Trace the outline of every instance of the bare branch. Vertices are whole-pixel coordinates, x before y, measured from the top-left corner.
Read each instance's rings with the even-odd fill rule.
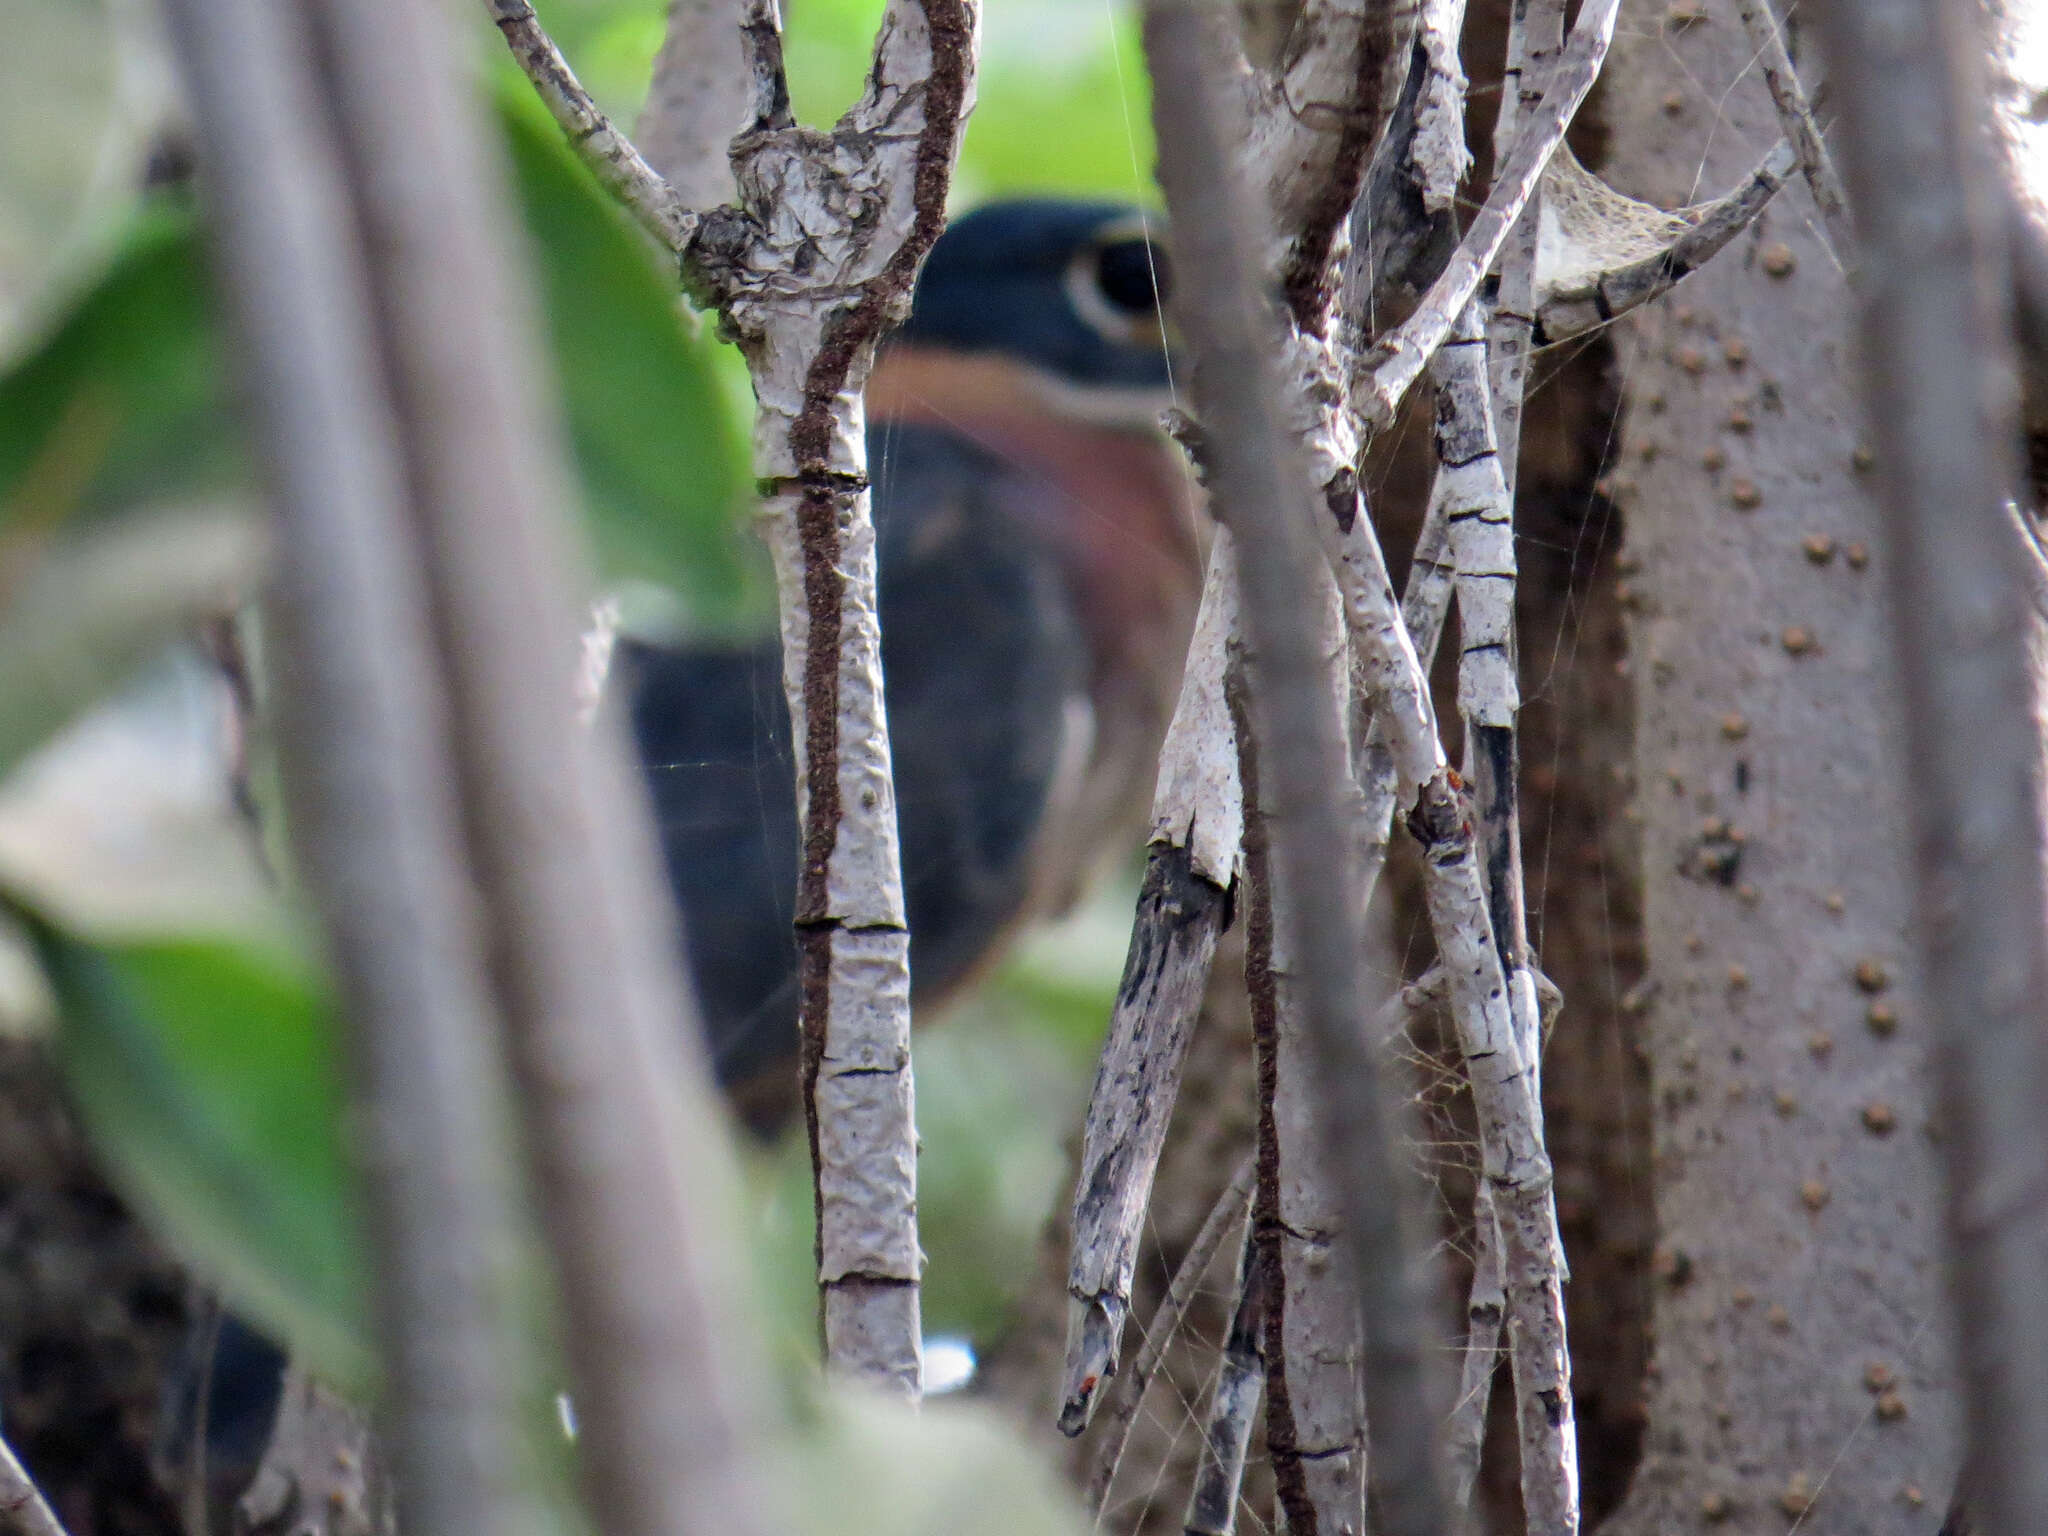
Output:
[[[764,487],[761,525],[777,569],[787,695],[795,740],[803,744],[797,788],[804,837],[796,906],[803,1083],[819,1217],[818,1257],[826,1356],[831,1368],[914,1398],[921,1374],[907,934],[882,678],[862,392],[882,333],[906,313],[916,273],[944,224],[947,187],[972,96],[980,14],[973,0],[892,0],[882,19],[867,90],[829,137],[796,126],[790,112],[773,0],[749,0],[743,39],[754,90],[754,123],[732,149],[741,206],[708,217],[690,254],[697,271],[723,295],[723,315],[747,355],[756,393],[756,468]]]
[[[487,0],[494,20],[516,59],[580,158],[652,236],[672,252],[684,251],[699,221],[676,192],[595,104],[542,26],[528,0]]]
[[[1195,8],[1163,0],[1146,8],[1144,34],[1153,77],[1160,177],[1176,229],[1179,273],[1172,306],[1195,359],[1194,392],[1210,442],[1211,483],[1218,511],[1237,537],[1246,629],[1255,648],[1254,717],[1278,815],[1272,818],[1277,918],[1296,972],[1303,1025],[1319,1067],[1317,1121],[1342,1182],[1346,1258],[1364,1299],[1366,1395],[1374,1405],[1372,1443],[1381,1495],[1380,1528],[1391,1536],[1421,1536],[1441,1527],[1420,1321],[1402,1228],[1400,1178],[1373,1049],[1359,1027],[1367,1014],[1359,965],[1365,946],[1354,837],[1333,791],[1347,777],[1342,740],[1328,706],[1326,670],[1300,597],[1312,589],[1315,554],[1302,521],[1319,515],[1307,467],[1291,460],[1273,409],[1281,394],[1270,331],[1257,306],[1257,246],[1249,231],[1251,201],[1219,133],[1216,79]]]
[[[1250,724],[1241,662],[1230,674],[1247,807],[1245,843],[1246,979],[1257,1056],[1258,1178],[1253,1227],[1262,1275],[1267,1385],[1266,1437],[1280,1507],[1288,1530],[1335,1533],[1363,1528],[1365,1503],[1365,1403],[1361,1389],[1359,1308],[1347,1268],[1331,1261],[1342,1238],[1341,1178],[1323,1155],[1311,1045],[1303,1036],[1296,965],[1275,922],[1270,838],[1276,807],[1270,782],[1262,787],[1257,735]],[[1303,601],[1314,606],[1331,733],[1337,736],[1348,693],[1341,614],[1328,572],[1312,562],[1313,586]],[[1338,793],[1355,802],[1358,792],[1347,774]],[[1355,807],[1347,806],[1347,827],[1355,832],[1363,823]]]
[[[1481,1178],[1475,1199],[1472,1250],[1473,1272],[1465,1307],[1466,1335],[1461,1355],[1460,1382],[1445,1433],[1452,1508],[1461,1513],[1469,1509],[1480,1468],[1506,1310],[1505,1280],[1498,1220],[1490,1185]]]
[[[729,142],[745,128],[751,116],[751,79],[742,53],[741,28],[744,7],[740,0],[669,0],[665,38],[654,64],[646,99],[633,134],[647,163],[665,180],[686,208],[710,208],[731,202],[736,194],[728,153]]]
[[[1560,238],[1547,249],[1537,272],[1534,347],[1541,348],[1584,334],[1665,293],[1704,264],[1752,224],[1784,184],[1797,162],[1791,144],[1780,140],[1742,184],[1719,199],[1667,214],[1626,198],[1560,156],[1551,166],[1552,184],[1546,194],[1546,216],[1554,217]]]
[[[1488,913],[1487,896],[1474,855],[1470,806],[1445,779],[1428,788],[1409,823],[1425,849],[1425,894],[1451,992],[1451,1009],[1479,1117],[1482,1176],[1491,1186],[1500,1230],[1521,1436],[1523,1497],[1531,1532],[1576,1532],[1578,1519],[1577,1458],[1562,1298],[1564,1268],[1554,1209],[1552,1168],[1541,1134],[1541,1111],[1531,1044],[1515,1015]]]
[[[1248,1203],[1255,1183],[1255,1161],[1247,1154],[1216,1199],[1177,1268],[1165,1294],[1144,1331],[1143,1342],[1128,1371],[1120,1373],[1117,1385],[1100,1416],[1099,1445],[1084,1493],[1088,1509],[1099,1513],[1127,1446],[1130,1431],[1151,1380],[1194,1299],[1197,1290],[1230,1232],[1249,1217]]]
[[[1490,377],[1494,431],[1507,484],[1513,486],[1519,454],[1520,424],[1534,316],[1537,255],[1552,178],[1547,168],[1512,227],[1496,263],[1497,291],[1486,324],[1486,364]],[[1565,0],[1516,0],[1510,5],[1506,55],[1499,109],[1493,129],[1494,164],[1498,168],[1508,165],[1524,120],[1534,121],[1557,66],[1564,40]],[[1561,143],[1550,167],[1570,155]],[[1504,174],[1496,169],[1496,186]]]
[[[0,1439],[0,1524],[10,1536],[66,1536],[66,1532],[7,1443]]]
[[[1202,1450],[1192,1485],[1183,1527],[1186,1536],[1232,1536],[1247,1454],[1266,1371],[1264,1344],[1268,1279],[1248,1228],[1240,1260],[1237,1296],[1211,1396]]]
[[[754,1445],[737,1277],[730,1273],[731,1178],[652,831],[612,730],[575,728],[572,687],[586,580],[562,516],[573,501],[534,339],[533,308],[503,206],[501,179],[439,8],[399,0],[324,0],[322,49],[380,281],[374,291],[389,376],[408,410],[401,423],[418,528],[418,558],[430,584],[456,723],[456,762],[528,1147],[565,1316],[564,1341],[583,1429],[578,1454],[595,1523],[615,1536],[775,1525],[750,1466]]]
[[[1088,1110],[1074,1204],[1068,1282],[1069,1320],[1059,1427],[1071,1437],[1087,1427],[1100,1386],[1115,1374],[1136,1266],[1138,1245],[1165,1136],[1179,1090],[1180,1075],[1227,907],[1226,892],[1195,870],[1190,849],[1156,841],[1150,848],[1129,950]]]
[[[1451,210],[1472,160],[1465,136],[1466,80],[1459,54],[1467,0],[1422,0],[1417,38],[1425,63],[1411,157],[1424,207],[1432,213]]]
[[[366,1162],[390,1409],[407,1523],[418,1530],[491,1532],[522,1528],[529,1517],[508,1449],[513,1405],[494,1290],[512,1229],[494,1101],[494,1009],[470,893],[442,673],[411,533],[403,449],[382,369],[369,273],[341,152],[326,131],[331,115],[298,10],[253,0],[179,0],[169,11],[205,154],[220,269],[279,528],[275,608],[286,779],[308,887],[320,909],[346,1009],[358,1098],[375,1138]]]
[[[1069,1318],[1060,1421],[1064,1433],[1078,1435],[1088,1422],[1102,1381],[1115,1374],[1142,1227],[1183,1064],[1236,878],[1245,817],[1233,720],[1224,694],[1229,641],[1238,624],[1236,564],[1230,534],[1216,531],[1180,694],[1161,752],[1153,809],[1153,830],[1124,973],[1087,1112],[1070,1231]]]
[[[1261,81],[1247,149],[1248,163],[1263,172],[1275,230],[1287,244],[1277,266],[1282,290],[1298,324],[1317,332],[1329,306],[1331,261],[1375,146],[1392,111],[1415,22],[1414,0],[1308,0],[1295,30],[1305,43],[1277,79]]]
[[[1620,0],[1587,0],[1559,62],[1553,84],[1521,132],[1488,197],[1441,276],[1409,319],[1383,337],[1359,360],[1350,383],[1354,406],[1368,426],[1377,431],[1391,424],[1397,407],[1493,265],[1577,109],[1598,76],[1612,33]]]
[[[1874,439],[1880,444],[1879,507],[1893,595],[1929,1009],[1944,1092],[1954,1290],[1969,1427],[1973,1514],[1988,1533],[2036,1529],[2048,1498],[2048,1333],[2038,1323],[2039,1276],[2048,1269],[2048,1208],[2033,1193],[2048,1187],[2048,1043],[2038,1015],[2048,976],[2038,783],[2040,753],[2026,643],[2031,620],[2003,511],[2016,465],[2009,399],[1988,382],[2010,378],[2009,316],[1994,254],[2006,238],[1982,135],[1985,47],[1976,6],[1931,6],[1908,0],[1832,0],[1821,8],[1827,57],[1839,91],[1846,169],[1862,242],[1864,360]]]
[[[1737,0],[1737,9],[1775,105],[1783,131],[1793,150],[1838,258],[1846,260],[1854,248],[1854,234],[1841,182],[1789,53],[1778,18],[1768,0]]]

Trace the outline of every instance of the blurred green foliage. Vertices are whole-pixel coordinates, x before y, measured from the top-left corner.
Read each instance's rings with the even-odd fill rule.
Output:
[[[983,9],[984,39],[976,108],[970,120],[952,197],[957,209],[994,198],[1031,194],[1091,195],[1142,201],[1154,199],[1149,98],[1134,10],[1113,0],[988,0]],[[632,122],[663,32],[661,0],[544,0],[536,7],[594,97],[620,122]],[[803,122],[827,127],[857,98],[865,80],[883,0],[790,0],[785,7],[785,57],[793,104]]]
[[[362,1386],[370,1379],[367,1270],[354,1181],[341,1144],[342,1110],[335,1019],[325,985],[305,959],[281,950],[216,940],[86,943],[39,921],[34,937],[66,1026],[57,1035],[60,1058],[95,1144],[119,1167],[125,1185],[159,1214],[181,1250],[198,1258],[245,1311],[301,1349],[332,1378]]]
[[[0,866],[0,897],[26,914],[66,1019],[59,1043],[93,1133],[186,1249],[226,1283],[238,1304],[354,1380],[367,1368],[363,1246],[348,1173],[331,999],[316,967],[266,923],[262,934],[102,932],[39,903]],[[692,629],[735,629],[764,622],[767,589],[741,515],[751,480],[730,351],[678,315],[670,277],[573,158],[502,58],[491,67],[546,312],[593,545],[607,580],[638,579],[676,592]],[[0,560],[33,561],[85,525],[150,506],[241,503],[249,479],[192,216],[177,201],[128,199],[98,226],[63,286],[0,295],[0,327],[14,300],[40,323],[0,337]],[[927,1330],[994,1342],[1036,1270],[1043,1220],[1065,1193],[1066,1140],[1077,1123],[1121,961],[1131,893],[1121,889],[1023,950],[978,997],[919,1039],[917,1059]],[[1133,18],[1107,0],[996,0],[988,7],[981,88],[955,187],[955,206],[1027,192],[1150,198],[1149,110]],[[799,1143],[756,1161],[763,1294],[790,1359],[815,1353],[808,1167]],[[550,0],[541,11],[581,74],[609,109],[629,123],[663,27],[659,0]],[[881,0],[794,0],[787,53],[797,110],[811,123],[828,124],[861,89]],[[1038,1528],[965,1519],[977,1487],[934,1484],[917,1511],[860,1528],[931,1531]],[[36,252],[77,247],[80,213],[52,202]],[[815,1426],[821,1457],[862,1443],[870,1428],[826,1417]],[[928,1421],[932,1466],[951,1467],[952,1421]],[[6,185],[14,162],[0,152],[0,209],[35,202]],[[1017,1519],[1053,1504],[1035,1493],[1018,1501]]]

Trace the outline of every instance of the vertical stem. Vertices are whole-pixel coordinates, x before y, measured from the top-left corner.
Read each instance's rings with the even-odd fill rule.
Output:
[[[732,1170],[720,1135],[651,825],[612,730],[575,727],[572,688],[586,578],[562,515],[573,500],[534,338],[533,306],[503,207],[503,179],[442,8],[403,0],[316,0],[335,118],[360,189],[360,211],[381,280],[375,294],[386,367],[399,400],[420,564],[432,593],[457,730],[455,765],[541,1208],[565,1312],[565,1340],[582,1427],[579,1456],[596,1524],[616,1536],[771,1525],[748,1475],[750,1427],[730,1249]]]
[[[501,1068],[492,1048],[494,1009],[471,895],[441,667],[413,537],[398,414],[379,353],[371,271],[301,12],[259,0],[178,0],[169,16],[202,140],[217,262],[279,531],[275,617],[285,776],[307,884],[321,912],[348,1015],[356,1090],[372,1135],[366,1158],[392,1439],[408,1529],[436,1535],[530,1531],[536,1512],[518,1495],[509,1450],[514,1389],[505,1369],[502,1270],[512,1244],[497,1100]]]
[[[1219,514],[1236,536],[1243,610],[1254,655],[1252,713],[1270,786],[1276,918],[1298,977],[1302,1021],[1318,1068],[1317,1122],[1342,1185],[1347,1260],[1364,1300],[1366,1396],[1370,1400],[1382,1529],[1390,1536],[1420,1536],[1440,1530],[1440,1500],[1420,1322],[1423,1313],[1410,1273],[1402,1216],[1402,1180],[1373,1048],[1362,1027],[1370,1014],[1360,969],[1366,947],[1354,832],[1335,791],[1348,777],[1343,740],[1328,705],[1327,672],[1305,595],[1314,590],[1316,557],[1309,520],[1325,515],[1307,469],[1283,438],[1276,414],[1283,392],[1275,373],[1277,324],[1258,304],[1252,205],[1219,132],[1217,77],[1196,6],[1157,0],[1144,13],[1163,186],[1177,233],[1176,317],[1195,357],[1194,393],[1210,445],[1211,484]]]
[[[1365,1510],[1365,1405],[1361,1392],[1359,1310],[1350,1275],[1332,1261],[1343,1234],[1339,1172],[1328,1164],[1317,1132],[1312,1050],[1302,1031],[1295,969],[1273,907],[1270,800],[1262,798],[1259,746],[1248,715],[1241,661],[1231,676],[1246,807],[1244,897],[1247,909],[1245,974],[1256,1049],[1258,1114],[1257,1187],[1252,1216],[1256,1258],[1263,1289],[1263,1352],[1267,1377],[1267,1441],[1285,1528],[1302,1536],[1337,1536],[1362,1529]],[[1341,717],[1347,691],[1340,615],[1328,572],[1315,568],[1326,671],[1326,697],[1333,723]]]
[[[1859,261],[1868,399],[1879,449],[1882,525],[1895,600],[1911,806],[1916,822],[1920,928],[1946,1106],[1954,1280],[1970,1434],[1974,1516],[1986,1536],[2017,1536],[2048,1523],[2048,1344],[2037,1317],[2040,1276],[2048,1271],[2048,1209],[2034,1193],[2048,1186],[2048,1041],[2039,1016],[2048,978],[2038,781],[2040,751],[2026,650],[2027,606],[2002,509],[2017,470],[2011,412],[2007,285],[2000,261],[2000,208],[1982,135],[1984,45],[1976,7],[1911,0],[1832,0],[1820,10],[1839,103],[1852,202],[1865,243]]]

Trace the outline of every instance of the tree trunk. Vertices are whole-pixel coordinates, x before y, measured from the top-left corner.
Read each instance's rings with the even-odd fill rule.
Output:
[[[1942,1270],[1942,1208],[1924,1015],[1907,939],[1911,904],[1884,586],[1874,568],[1847,282],[1802,186],[1789,186],[1730,252],[1630,325],[1618,339],[1627,418],[1612,487],[1624,514],[1647,962],[1643,1021],[1653,1085],[1657,1221],[1648,1434],[1632,1494],[1606,1529],[1627,1536],[1717,1523],[1720,1531],[1782,1533],[1792,1517],[1806,1535],[1934,1530],[1960,1455]],[[1624,16],[1608,76],[1609,178],[1622,192],[1671,205],[1734,182],[1779,133],[1773,108],[1731,9],[1640,3]]]

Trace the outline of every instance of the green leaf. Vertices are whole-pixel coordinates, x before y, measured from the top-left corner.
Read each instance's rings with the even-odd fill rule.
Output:
[[[593,536],[606,575],[655,581],[681,595],[692,630],[755,628],[772,613],[772,584],[743,522],[753,492],[750,456],[732,392],[720,372],[722,346],[705,331],[694,334],[651,247],[568,150],[523,81],[498,93],[516,180],[530,231]]]
[[[524,87],[501,111],[529,233],[592,545],[606,581],[645,581],[674,589],[696,627],[727,631],[766,617],[770,582],[742,527],[753,481],[743,427],[717,340],[690,328],[654,253],[571,156]],[[208,501],[253,482],[243,433],[232,415],[217,321],[193,216],[173,199],[158,199],[141,206],[97,281],[0,377],[0,558],[33,558],[45,537],[73,520],[170,502]]]
[[[204,497],[249,482],[246,456],[224,417],[222,364],[189,212],[167,199],[144,204],[115,247],[106,270],[29,352],[0,377],[0,551],[7,551],[79,513],[100,514],[138,505]]]
[[[216,939],[88,944],[36,920],[35,942],[59,1006],[58,1054],[88,1129],[128,1193],[156,1216],[156,1229],[263,1326],[307,1353],[321,1374],[360,1387],[371,1379],[368,1272],[357,1187],[341,1142],[342,1104],[335,1016],[327,990],[308,965],[286,951]]]

